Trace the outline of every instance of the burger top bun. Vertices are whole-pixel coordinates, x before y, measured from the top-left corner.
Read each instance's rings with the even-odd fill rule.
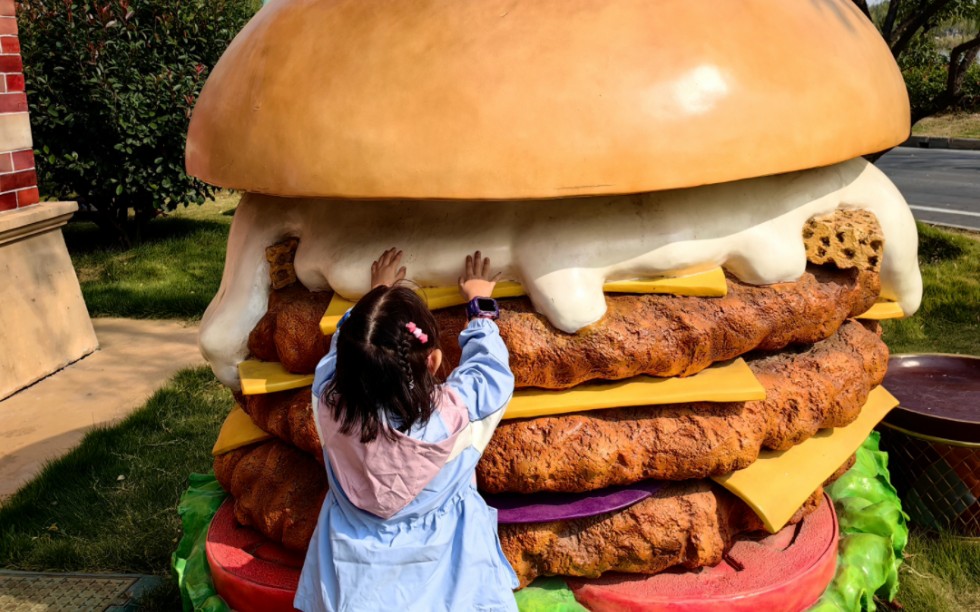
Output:
[[[192,115],[186,153],[187,172],[215,185],[272,195],[364,198],[513,199],[632,193],[717,183],[827,165],[894,146],[908,137],[910,123],[908,99],[900,71],[875,27],[847,0],[745,0],[738,2],[697,2],[689,0],[385,0],[272,0],[236,37],[210,76]]]

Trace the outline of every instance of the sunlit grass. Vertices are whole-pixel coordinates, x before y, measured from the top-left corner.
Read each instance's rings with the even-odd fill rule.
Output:
[[[884,338],[893,353],[918,352],[941,352],[980,355],[980,235],[935,228],[919,223],[920,244],[919,253],[924,289],[923,303],[918,313],[908,319],[884,322]]]
[[[208,368],[183,370],[139,408],[118,425],[89,431],[79,446],[45,467],[41,473],[0,506],[0,567],[44,571],[127,572],[165,574],[180,531],[176,505],[191,472],[210,472],[212,465],[210,451],[219,429],[233,402],[231,393],[216,380]]]
[[[900,570],[900,584],[899,601],[909,612],[924,611],[934,612],[980,610],[980,540],[972,542],[947,535],[936,535],[913,530],[906,551],[906,561]]]
[[[951,113],[942,115],[924,118],[914,125],[911,133],[916,136],[931,136],[951,138],[980,138],[980,113]]]

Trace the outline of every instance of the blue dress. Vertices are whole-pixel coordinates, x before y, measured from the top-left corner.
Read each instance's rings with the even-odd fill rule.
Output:
[[[517,611],[513,592],[519,583],[499,545],[496,511],[488,507],[475,488],[475,467],[513,392],[514,381],[508,365],[508,354],[493,320],[474,319],[460,335],[461,363],[437,393],[436,409],[429,421],[390,441],[382,437],[363,445],[356,436],[342,435],[329,410],[319,401],[335,370],[337,333],[317,368],[313,388],[314,408],[330,485],[305,560],[294,605],[303,611]]]

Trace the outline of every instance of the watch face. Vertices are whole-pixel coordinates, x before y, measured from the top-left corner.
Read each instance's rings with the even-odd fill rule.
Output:
[[[481,311],[485,311],[490,312],[495,311],[496,307],[495,301],[493,299],[483,298],[477,298],[477,305]]]

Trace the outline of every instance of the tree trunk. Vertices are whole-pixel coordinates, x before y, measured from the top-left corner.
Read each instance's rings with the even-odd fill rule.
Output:
[[[102,231],[116,241],[123,247],[129,249],[134,245],[130,235],[130,231],[128,215],[128,208],[117,206],[112,207],[98,208],[93,215],[93,220]]]
[[[948,109],[958,103],[962,98],[962,87],[966,72],[976,61],[980,51],[980,32],[975,37],[953,48],[950,54],[950,58],[947,70],[947,79],[945,89],[922,107],[912,109],[912,125],[920,120]]]
[[[903,0],[890,0],[885,17],[880,29],[883,36],[897,62],[915,37],[928,35],[935,25],[933,20],[957,0],[926,0],[915,5],[917,10],[911,11],[902,21],[898,23],[899,14],[903,5]],[[962,98],[962,86],[967,70],[976,60],[980,51],[980,32],[977,36],[953,48],[947,66],[947,77],[944,89],[927,103],[911,109],[911,126],[924,118],[946,110],[958,103]],[[851,0],[858,8],[867,14],[867,0]]]

